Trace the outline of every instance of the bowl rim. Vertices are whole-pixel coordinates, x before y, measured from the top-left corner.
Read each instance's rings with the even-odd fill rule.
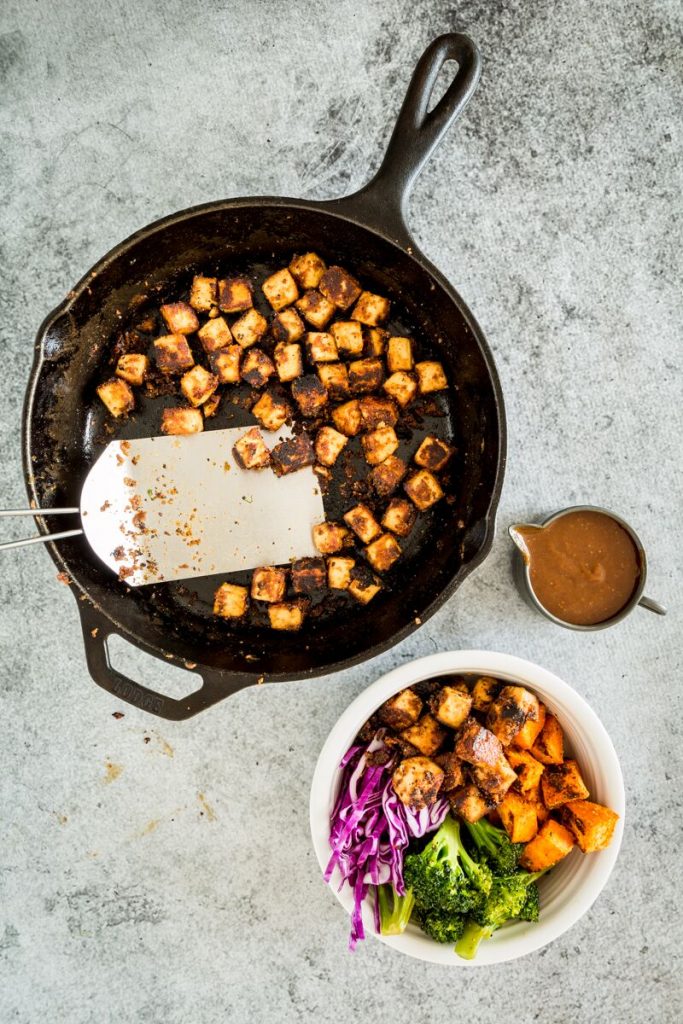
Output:
[[[322,873],[329,859],[329,817],[337,787],[340,760],[363,723],[388,697],[406,687],[435,675],[455,672],[498,676],[523,683],[538,691],[541,699],[569,703],[583,728],[600,747],[601,797],[619,816],[611,844],[605,850],[591,854],[591,876],[578,886],[576,894],[548,919],[532,924],[520,922],[497,933],[480,951],[476,960],[466,961],[454,955],[451,945],[440,945],[421,933],[417,936],[407,933],[397,936],[377,935],[374,930],[371,908],[364,904],[363,917],[366,933],[411,958],[453,967],[483,967],[516,959],[539,949],[560,937],[588,911],[606,884],[617,860],[623,835],[625,814],[625,794],[623,776],[615,748],[599,717],[583,697],[560,677],[533,662],[501,652],[478,650],[443,651],[407,662],[381,676],[352,701],[333,726],[320,752],[312,778],[309,812],[313,846]],[[331,889],[348,914],[353,903],[350,889]]]

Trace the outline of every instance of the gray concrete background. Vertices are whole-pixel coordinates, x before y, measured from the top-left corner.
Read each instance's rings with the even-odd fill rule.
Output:
[[[139,226],[174,209],[228,195],[267,193],[331,197],[363,184],[378,160],[413,64],[430,38],[447,29],[466,29],[482,47],[485,74],[475,101],[420,179],[412,201],[411,224],[423,249],[464,294],[491,340],[507,395],[511,454],[492,557],[439,614],[402,645],[368,665],[314,682],[247,691],[187,724],[165,724],[111,699],[88,680],[73,598],[40,549],[4,555],[1,566],[0,917],[0,1021],[155,1022],[418,1020],[672,1023],[683,1018],[680,965],[681,715],[680,211],[681,121],[680,6],[670,1],[417,3],[400,0],[324,3],[145,0],[128,4],[4,0],[0,28],[0,330],[2,338],[1,505],[23,504],[19,417],[35,331],[43,316],[102,253]],[[387,668],[431,651],[468,646],[505,650],[536,660],[562,676],[590,700],[615,741],[625,774],[629,809],[623,852],[610,882],[592,911],[562,940],[521,962],[465,975],[405,960],[370,940],[353,957],[346,952],[347,922],[321,880],[308,839],[307,798],[315,757],[329,729],[352,697]],[[651,594],[671,607],[666,620],[639,611],[615,629],[586,636],[558,630],[522,605],[511,585],[505,525],[581,500],[611,505],[633,523],[648,547]],[[117,661],[149,679],[161,677],[131,653]]]

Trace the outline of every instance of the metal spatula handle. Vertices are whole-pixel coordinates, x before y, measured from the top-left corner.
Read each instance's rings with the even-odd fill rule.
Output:
[[[43,534],[20,540],[0,543],[0,550],[8,550],[33,544],[59,540],[83,534],[83,529],[73,529],[66,531],[49,534]],[[65,508],[37,509],[10,509],[0,510],[0,517],[36,516],[71,514],[79,514],[80,510],[78,507],[69,507]]]

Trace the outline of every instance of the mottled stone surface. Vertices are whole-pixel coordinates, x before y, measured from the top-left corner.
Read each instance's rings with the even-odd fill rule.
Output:
[[[401,0],[224,3],[219,0],[93,3],[5,0],[0,17],[0,335],[2,340],[1,505],[23,504],[19,416],[36,328],[44,315],[99,256],[135,228],[172,210],[226,195],[262,193],[331,197],[360,186],[377,162],[412,66],[426,42],[444,29],[466,29],[482,47],[485,73],[477,97],[416,185],[410,221],[421,246],[463,293],[491,340],[508,399],[510,457],[494,553],[447,606],[410,639],[369,665],[318,681],[247,691],[184,725],[163,724],[109,698],[88,680],[74,600],[41,549],[2,557],[0,634],[2,729],[0,752],[0,1017],[3,1022],[143,1022],[437,1021],[670,1024],[682,1019],[679,915],[681,816],[681,463],[680,6],[672,0],[412,2]],[[346,923],[333,895],[323,887],[309,840],[306,800],[316,755],[329,729],[350,699],[380,673],[416,655],[461,646],[506,650],[540,662],[573,684],[602,716],[623,762],[628,802],[625,840],[617,868],[597,904],[568,935],[523,961],[465,975],[403,959],[371,940],[352,957],[346,951]],[[580,500],[611,505],[635,525],[651,559],[648,590],[671,608],[666,620],[639,611],[615,629],[584,636],[559,630],[524,607],[512,587],[506,525]],[[137,653],[117,662],[153,680]]]

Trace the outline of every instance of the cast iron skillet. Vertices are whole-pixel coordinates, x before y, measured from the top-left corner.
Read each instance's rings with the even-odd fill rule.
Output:
[[[410,187],[429,156],[471,98],[480,76],[480,56],[468,37],[454,33],[435,39],[418,62],[384,159],[374,179],[356,194],[326,203],[268,197],[225,200],[182,211],[140,230],[109,253],[84,277],[40,327],[24,411],[23,455],[29,498],[42,508],[78,505],[82,480],[100,449],[101,408],[94,394],[114,338],[141,295],[164,296],[186,288],[194,272],[281,265],[296,252],[317,251],[329,262],[348,266],[365,285],[391,297],[404,312],[409,326],[444,363],[450,382],[445,421],[459,448],[456,504],[439,503],[428,515],[429,535],[403,568],[400,583],[353,613],[310,622],[299,635],[219,626],[167,584],[129,589],[97,560],[82,537],[47,544],[57,568],[69,575],[78,601],[88,666],[95,682],[118,697],[167,719],[185,719],[252,683],[312,677],[361,662],[397,643],[440,607],[490,550],[505,464],[505,419],[500,383],[483,334],[461,297],[418,250],[404,222]],[[203,685],[180,701],[163,696],[118,672],[110,662],[106,638],[116,633],[145,651],[198,671]],[[457,75],[431,113],[427,108],[439,71],[449,59],[458,62]],[[36,521],[43,534],[65,526],[47,513]]]

